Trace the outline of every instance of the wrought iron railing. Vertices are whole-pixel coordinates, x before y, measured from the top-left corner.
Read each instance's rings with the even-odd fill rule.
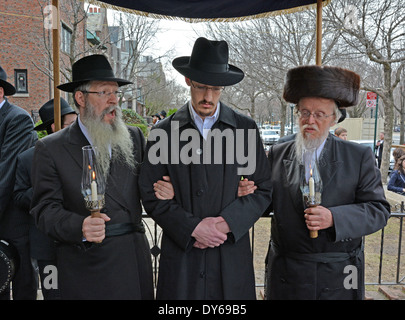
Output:
[[[403,226],[405,214],[404,202],[392,207],[392,212],[390,218],[386,227],[374,234],[364,238],[365,245],[366,275],[366,285],[386,285],[405,284],[405,275],[404,266],[405,262],[401,260],[403,236]],[[146,229],[146,233],[150,244],[153,266],[154,279],[156,286],[159,265],[160,245],[162,234],[162,230],[151,218],[144,214],[144,222]],[[257,254],[255,243],[255,226],[251,231],[251,243],[253,255]],[[264,287],[263,281],[257,281],[256,287]],[[371,270],[377,270],[377,274],[368,272]],[[379,243],[378,249],[373,245],[377,242]],[[396,279],[384,280],[388,277],[392,277]],[[264,269],[264,258],[263,260],[263,271]],[[270,226],[267,231],[270,233]],[[384,273],[386,268],[388,272]],[[395,271],[391,270],[395,267]],[[395,225],[393,228],[391,225]]]

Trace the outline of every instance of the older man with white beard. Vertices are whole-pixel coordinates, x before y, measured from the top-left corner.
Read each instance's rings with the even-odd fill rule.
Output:
[[[267,299],[364,299],[364,259],[362,243],[362,237],[384,227],[389,216],[390,207],[385,198],[379,171],[376,167],[371,149],[338,138],[329,133],[330,127],[334,125],[340,117],[339,108],[345,108],[357,104],[360,80],[359,76],[351,71],[334,67],[304,66],[289,70],[284,89],[284,100],[295,104],[300,130],[294,140],[273,146],[269,151],[268,158],[272,173],[271,181],[273,185],[272,202],[270,209],[274,214],[271,226],[271,238],[268,255],[268,267],[266,293]],[[320,206],[305,208],[301,188],[302,181],[309,165],[311,158],[316,159],[323,185]],[[309,230],[319,232],[315,239],[310,237]]]
[[[100,55],[93,55],[81,59],[72,65],[73,81],[57,87],[62,90],[73,93],[76,106],[79,110],[78,120],[69,127],[42,139],[36,145],[32,173],[34,189],[31,212],[34,216],[38,227],[57,242],[57,277],[55,285],[59,287],[62,299],[153,299],[152,273],[150,252],[141,219],[142,212],[138,184],[139,164],[142,160],[144,153],[144,138],[139,128],[125,126],[118,103],[119,87],[132,82],[115,77],[111,67],[106,58]],[[105,206],[101,211],[101,217],[92,217],[86,206],[81,190],[82,165],[83,161],[82,146],[92,145],[97,147],[106,179]]]

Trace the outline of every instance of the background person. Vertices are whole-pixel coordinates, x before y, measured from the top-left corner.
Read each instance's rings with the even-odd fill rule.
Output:
[[[396,169],[392,172],[390,179],[387,186],[387,189],[402,195],[405,195],[405,155],[402,155],[397,161]]]
[[[381,164],[383,151],[384,143],[384,136],[385,136],[384,132],[380,132],[380,139],[377,141],[375,151],[375,155],[377,159],[377,164],[379,169],[381,168]]]
[[[10,103],[6,97],[14,95],[16,91],[13,85],[7,82],[7,74],[1,66],[0,69],[0,238],[8,241],[18,250],[19,256],[19,267],[16,272],[12,285],[12,295],[14,300],[35,300],[37,295],[34,271],[31,264],[29,252],[28,231],[28,223],[26,217],[15,205],[13,198],[17,160],[18,153],[19,154],[33,145],[37,139],[37,134],[33,131],[34,125],[33,121],[28,112],[21,108]],[[0,292],[0,299],[10,299],[10,287]],[[0,283],[0,287],[4,284]]]
[[[334,132],[335,136],[344,140],[347,140],[347,131],[346,129],[342,127],[337,127],[339,128],[336,128]]]
[[[41,284],[41,289],[44,300],[49,300],[60,299],[57,284],[52,283],[51,289],[43,282],[48,274],[43,272],[46,266],[57,266],[56,259],[55,245],[53,240],[48,237],[36,227],[33,217],[29,215],[33,191],[31,177],[31,170],[35,147],[33,146],[18,155],[17,160],[16,179],[14,189],[14,201],[17,207],[25,213],[29,222],[29,241],[30,255],[33,261],[34,267],[38,268]],[[39,113],[42,123],[34,128],[37,131],[46,130],[48,134],[52,134],[55,130],[54,119],[54,100],[52,99],[47,102],[39,109]],[[61,121],[62,129],[70,126],[77,118],[77,114],[65,100],[61,97]]]

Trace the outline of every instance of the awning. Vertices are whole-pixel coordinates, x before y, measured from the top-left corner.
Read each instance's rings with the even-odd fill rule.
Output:
[[[155,18],[166,19],[181,19],[189,22],[212,21],[225,21],[232,22],[267,17],[267,16],[285,14],[316,7],[317,0],[88,0],[89,3],[102,7]],[[325,0],[324,5],[330,0]]]

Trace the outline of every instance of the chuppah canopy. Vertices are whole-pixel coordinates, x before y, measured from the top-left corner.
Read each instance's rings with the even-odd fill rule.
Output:
[[[250,1],[242,0],[88,0],[87,2],[103,7],[147,16],[157,18],[176,19],[180,19],[191,22],[208,21],[238,21],[264,17],[274,15],[285,14],[301,10],[312,8],[317,4],[318,0],[248,0]],[[330,1],[320,1],[325,3]]]
[[[317,39],[316,44],[316,64],[320,66],[321,62],[322,10],[323,4],[327,4],[330,0],[230,0],[87,0],[87,2],[103,7],[135,14],[162,19],[177,19],[190,22],[213,21],[218,21],[233,22],[266,17],[275,15],[286,14],[302,10],[310,9],[316,7],[317,11],[316,28]],[[59,84],[60,79],[59,72],[59,36],[60,32],[59,25],[59,10],[57,10],[58,28],[53,30],[54,96],[54,109],[55,129],[59,131],[61,127],[60,118],[60,91],[56,88]],[[58,0],[52,0],[52,5],[59,9]]]

